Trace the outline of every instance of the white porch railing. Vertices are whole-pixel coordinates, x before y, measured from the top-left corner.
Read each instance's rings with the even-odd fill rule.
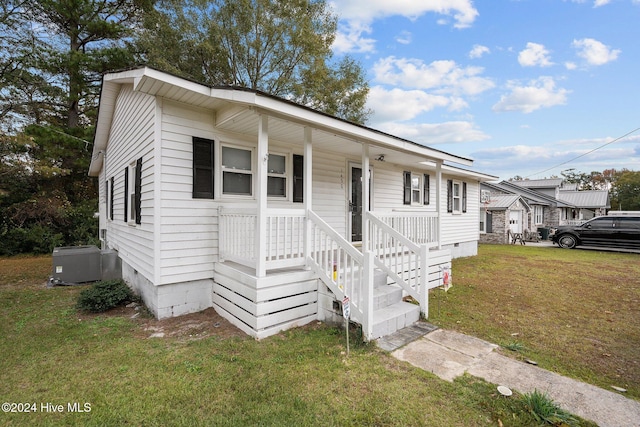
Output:
[[[373,254],[369,252],[364,254],[359,251],[311,210],[308,215],[310,227],[309,239],[310,247],[309,262],[311,267],[334,294],[338,300],[342,301],[345,295],[349,297],[350,303],[351,318],[361,324],[365,338],[369,340],[373,333]]]
[[[424,243],[419,245],[395,229],[385,221],[370,213],[367,214],[369,229],[367,249],[375,255],[374,261],[376,266],[387,274],[410,295],[420,303],[421,313],[428,315],[428,253],[429,243]],[[411,224],[410,222],[400,221],[395,224]]]
[[[268,209],[266,217],[266,253],[265,260],[267,269],[272,269],[296,266],[304,266],[306,261],[305,253],[305,211],[300,209]],[[219,208],[219,237],[220,259],[231,261],[253,268],[257,267],[256,244],[256,232],[257,216],[256,209],[248,208]]]
[[[413,242],[419,245],[426,244],[430,247],[437,247],[439,243],[438,228],[439,220],[438,213],[434,212],[372,212],[373,215]]]

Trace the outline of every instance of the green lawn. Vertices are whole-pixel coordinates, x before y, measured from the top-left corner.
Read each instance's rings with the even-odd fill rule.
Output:
[[[453,287],[446,293],[441,291],[433,292],[430,301],[430,321],[442,327],[453,329],[505,346],[523,349],[503,352],[518,358],[535,360],[542,367],[610,390],[612,385],[627,389],[626,397],[640,398],[640,255],[588,250],[566,250],[555,247],[538,247],[514,245],[480,245],[479,256],[453,260]]]
[[[343,331],[315,324],[259,341],[244,337],[189,340],[174,338],[146,338],[139,321],[117,316],[81,316],[74,307],[80,287],[46,288],[44,284],[51,265],[51,257],[0,258],[0,398],[1,402],[30,403],[31,413],[0,413],[0,425],[117,425],[150,426],[273,425],[496,426],[528,426],[537,424],[518,396],[506,398],[497,393],[495,386],[468,376],[450,383],[398,360],[370,345],[359,345],[353,341],[348,357]],[[468,328],[471,323],[462,305],[457,315],[447,306],[453,298],[461,298],[473,289],[463,283],[464,268],[476,273],[487,261],[487,250],[483,247],[480,257],[458,262],[454,267],[454,286],[440,303],[440,314],[453,326]],[[76,404],[86,412],[71,413],[68,406]],[[51,412],[57,405],[63,405],[63,412]],[[528,335],[523,332],[522,340],[529,347]],[[432,299],[432,313],[436,312],[435,295]],[[487,338],[502,339],[500,332]]]

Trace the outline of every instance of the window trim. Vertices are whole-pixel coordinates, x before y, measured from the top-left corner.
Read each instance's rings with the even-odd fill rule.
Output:
[[[447,182],[447,212],[457,215],[467,212],[467,183],[463,181],[449,179]],[[458,195],[455,194],[455,189],[458,188]],[[458,205],[456,208],[456,204]]]
[[[257,148],[230,143],[222,142],[219,144],[220,148],[219,162],[218,160],[217,165],[219,167],[220,181],[220,193],[222,197],[228,198],[243,199],[254,198],[255,194],[255,177],[256,173],[255,154],[256,149]],[[251,170],[246,170],[227,168],[223,165],[223,152],[224,148],[229,148],[247,151],[249,151],[251,155]],[[224,191],[224,176],[225,172],[239,174],[246,174],[251,177],[250,194],[226,193]]]
[[[430,175],[423,172],[403,171],[403,205],[410,206],[426,206],[430,204]],[[419,181],[419,189],[413,189],[413,181],[416,177]],[[414,201],[414,192],[419,191],[419,199]]]
[[[283,174],[269,172],[268,167],[268,159],[267,162],[267,181],[272,177],[277,178],[284,178],[284,195],[272,195],[268,194],[269,187],[267,182],[267,197],[273,200],[290,201],[289,193],[290,194],[289,184],[291,176],[292,178],[290,163],[291,156],[290,153],[287,153],[275,151],[271,152],[271,150],[268,154],[270,159],[271,155],[276,156],[283,157],[284,159],[285,170]]]

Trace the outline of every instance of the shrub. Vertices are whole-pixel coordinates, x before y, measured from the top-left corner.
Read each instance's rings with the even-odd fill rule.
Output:
[[[80,293],[76,307],[80,310],[90,312],[103,312],[128,302],[135,300],[136,298],[130,288],[121,280],[111,280],[96,283],[89,288],[84,290]]]

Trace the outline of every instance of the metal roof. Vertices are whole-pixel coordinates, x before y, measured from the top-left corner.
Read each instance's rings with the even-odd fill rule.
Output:
[[[560,198],[566,202],[571,204],[579,208],[604,208],[602,207],[610,208],[609,198],[607,190],[587,190],[583,191],[562,191],[560,194]]]
[[[520,180],[508,181],[519,186],[529,188],[549,188],[560,187],[565,179],[562,178],[552,178],[548,179],[526,180]]]
[[[500,210],[507,209],[510,207],[520,199],[520,196],[516,194],[508,194],[504,195],[492,195],[489,203],[480,204],[488,210]]]

